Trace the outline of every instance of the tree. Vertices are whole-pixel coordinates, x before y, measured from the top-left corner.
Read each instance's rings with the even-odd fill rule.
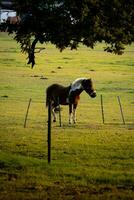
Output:
[[[56,46],[61,51],[67,47],[70,47],[70,49],[77,49],[80,43],[84,44],[88,47],[93,48],[97,42],[105,42],[107,46],[104,51],[111,52],[118,54],[122,54],[125,46],[134,42],[134,5],[133,0],[77,0],[22,0],[13,0],[13,7],[21,17],[21,22],[15,30],[15,40],[20,43],[22,51],[28,53],[28,64],[32,64],[32,68],[35,63],[35,59],[34,55],[35,49],[37,42],[44,43],[50,42]]]

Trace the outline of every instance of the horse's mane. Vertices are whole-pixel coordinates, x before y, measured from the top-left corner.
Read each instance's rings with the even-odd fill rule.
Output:
[[[84,79],[85,81],[87,78],[82,77],[84,78],[78,78],[72,82],[70,91],[73,91],[77,89],[82,89],[82,84],[81,84]]]
[[[75,84],[77,82],[81,82],[83,80],[88,79],[84,77],[81,78],[78,78],[74,80],[72,84]]]

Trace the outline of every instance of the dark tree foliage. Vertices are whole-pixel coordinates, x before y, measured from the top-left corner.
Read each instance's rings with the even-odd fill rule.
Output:
[[[61,51],[67,47],[70,47],[70,49],[77,49],[78,45],[81,43],[91,48],[93,48],[97,42],[105,41],[106,45],[105,51],[112,52],[116,54],[122,54],[124,49],[124,45],[131,44],[134,40],[134,4],[133,0],[56,0],[17,0],[13,0],[13,4],[14,8],[21,17],[21,22],[19,26],[15,30],[15,40],[20,43],[22,51],[28,53],[29,64],[32,64],[32,68],[35,63],[35,59],[34,55],[35,49],[37,42],[44,43],[50,42],[58,47]]]

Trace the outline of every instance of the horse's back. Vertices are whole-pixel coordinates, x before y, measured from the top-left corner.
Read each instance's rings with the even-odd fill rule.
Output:
[[[55,84],[57,83],[53,84],[49,86],[48,87],[46,91],[48,92],[46,93],[57,93],[65,88],[65,87],[59,84]]]
[[[64,101],[66,101],[66,99],[68,96],[69,91],[69,87],[61,86],[63,85],[57,84],[56,83],[51,85],[46,89],[46,101],[47,103],[49,99],[50,100],[57,101],[57,98],[61,98],[58,100],[61,100],[61,102]]]

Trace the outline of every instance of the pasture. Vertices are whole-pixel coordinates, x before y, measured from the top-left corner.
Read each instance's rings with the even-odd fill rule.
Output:
[[[61,53],[56,48],[50,44],[45,45],[46,49],[36,54],[36,66],[32,70],[26,63],[26,56],[20,52],[19,45],[10,37],[4,33],[0,33],[0,138],[0,199],[20,200],[27,199],[88,200],[108,199],[113,200],[121,199],[127,200],[134,199],[134,97],[134,45],[127,47],[124,54],[121,56],[110,54],[103,51],[104,44],[98,44],[94,50],[82,46],[76,51],[71,51],[67,49]],[[92,77],[97,93],[97,98],[91,99],[84,91],[81,95],[81,99],[77,111],[77,124],[68,125],[68,107],[62,106],[62,125],[60,128],[58,122],[52,124],[52,162],[50,166],[47,162],[47,110],[45,106],[45,89],[51,84],[56,82],[64,85],[68,85],[74,80],[80,77]],[[100,95],[103,95],[105,118],[105,125],[102,122],[100,103]],[[32,99],[27,122],[27,128],[23,127],[28,102],[31,97]],[[125,126],[122,122],[117,96],[120,96],[122,104],[125,121]]]

